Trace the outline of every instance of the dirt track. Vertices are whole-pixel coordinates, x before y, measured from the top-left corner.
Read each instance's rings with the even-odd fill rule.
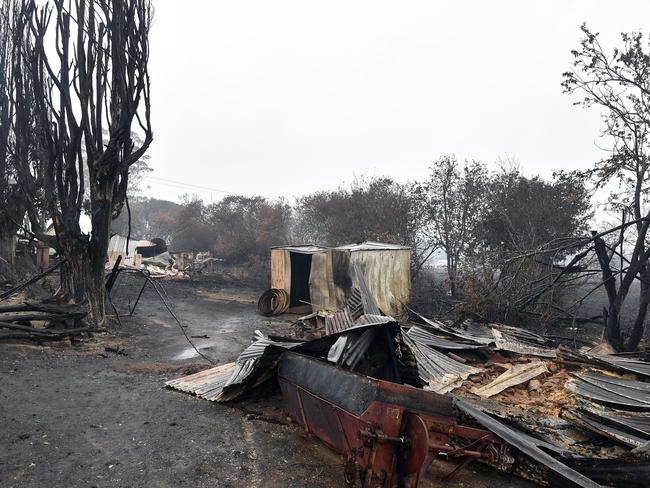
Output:
[[[208,366],[197,357],[156,295],[148,288],[133,318],[123,319],[123,327],[77,346],[63,345],[46,346],[0,343],[0,417],[4,421],[0,434],[0,488],[9,487],[311,487],[344,487],[340,457],[285,419],[279,395],[229,404],[216,404],[163,388],[165,380]],[[209,337],[193,339],[201,351],[217,363],[231,362],[246,345],[256,328],[267,334],[286,334],[292,330],[288,321],[260,317],[255,311],[256,292],[181,282],[165,284],[181,321],[188,325],[188,335]],[[476,464],[447,486],[485,487],[532,486],[515,478]],[[124,279],[115,298],[121,308],[137,294],[137,284]],[[122,351],[127,355],[105,351],[106,347]],[[436,470],[430,479],[441,476]],[[429,481],[420,486],[434,486]]]

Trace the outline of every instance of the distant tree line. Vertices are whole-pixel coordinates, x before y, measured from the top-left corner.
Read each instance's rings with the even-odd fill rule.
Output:
[[[443,156],[431,165],[427,180],[399,183],[387,177],[360,178],[348,186],[329,191],[321,191],[299,197],[293,205],[282,199],[273,200],[258,196],[228,196],[216,203],[207,204],[197,198],[187,197],[178,205],[158,200],[138,199],[132,202],[133,231],[141,237],[166,239],[172,249],[209,250],[233,265],[260,266],[259,273],[266,275],[270,246],[286,244],[317,244],[332,246],[368,240],[409,245],[413,248],[412,273],[415,284],[421,288],[430,276],[432,262],[443,258],[446,277],[437,283],[452,300],[463,299],[463,313],[497,319],[522,308],[542,316],[557,304],[546,292],[525,303],[556,276],[547,270],[561,264],[566,254],[559,254],[549,261],[511,267],[509,259],[554,239],[583,236],[592,213],[585,181],[560,172],[550,182],[538,177],[525,177],[515,165],[503,165],[496,171],[489,171],[485,164],[478,162],[460,162],[453,156]]]

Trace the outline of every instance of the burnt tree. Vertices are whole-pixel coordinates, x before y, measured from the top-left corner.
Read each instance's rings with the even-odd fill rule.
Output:
[[[52,219],[57,238],[57,248],[66,259],[61,275],[62,291],[69,300],[87,305],[91,320],[98,324],[105,322],[106,291],[104,285],[105,264],[111,220],[120,213],[125,201],[130,167],[144,155],[153,139],[150,117],[150,82],[148,70],[149,46],[148,37],[152,19],[152,8],[149,0],[80,0],[74,1],[52,0],[42,7],[34,7],[31,23],[35,54],[31,68],[35,90],[35,98],[42,135],[41,142],[44,188],[44,203]],[[90,210],[92,230],[89,236],[80,230],[79,219],[86,203]],[[136,147],[131,136],[135,129],[144,135],[141,144]]]
[[[9,70],[10,33],[9,24],[10,4],[6,2],[2,4],[0,12],[0,195],[4,202],[9,202],[8,193],[10,181],[7,167],[8,165],[8,153],[7,149],[9,140],[11,117],[11,112],[9,92],[10,81]],[[8,257],[7,246],[7,235],[4,223],[6,219],[4,215],[0,217],[0,257],[11,262],[13,261],[13,252]]]
[[[37,123],[34,86],[30,70],[34,53],[32,48],[33,42],[28,20],[33,12],[33,5],[26,0],[15,0],[13,4],[12,21],[11,69],[9,94],[13,110],[10,142],[8,146],[9,165],[14,185],[9,205],[5,209],[5,219],[9,234],[15,235],[26,214],[33,232],[41,232],[43,220],[41,167],[38,148],[39,130]]]
[[[0,256],[13,266],[16,249],[16,233],[25,213],[27,200],[26,194],[21,187],[19,179],[23,176],[23,161],[29,161],[30,137],[31,132],[23,129],[30,124],[32,112],[29,97],[29,83],[23,75],[23,52],[26,39],[25,18],[26,8],[24,2],[5,1],[0,8],[0,196],[6,204],[0,211]]]
[[[574,61],[572,70],[564,74],[565,92],[583,95],[578,104],[603,110],[604,127],[603,134],[611,144],[610,154],[584,175],[594,179],[597,187],[616,184],[617,190],[609,205],[623,215],[623,220],[615,239],[605,240],[601,234],[593,233],[593,248],[597,256],[607,297],[607,304],[604,316],[604,339],[617,350],[635,350],[643,336],[650,297],[650,242],[648,232],[650,225],[650,209],[647,204],[650,163],[649,155],[650,105],[650,54],[644,50],[646,42],[640,33],[622,34],[623,47],[607,54],[599,42],[598,35],[582,25],[584,37],[578,50],[573,51]],[[630,307],[628,296],[636,279],[640,283],[638,302],[635,306],[635,318],[627,325],[622,318],[623,307]],[[625,332],[626,325],[630,327],[629,334]]]

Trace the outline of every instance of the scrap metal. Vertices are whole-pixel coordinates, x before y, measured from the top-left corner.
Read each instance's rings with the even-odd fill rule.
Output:
[[[588,488],[600,488],[600,485],[552,456],[549,452],[554,452],[559,456],[567,458],[576,457],[572,452],[531,436],[506,425],[480,410],[466,401],[457,398],[453,401],[455,406],[473,418],[484,427],[496,435],[501,439],[536,461],[548,467],[573,486]]]
[[[264,382],[274,374],[275,363],[283,349],[290,349],[303,344],[301,342],[276,341],[256,330],[252,344],[243,351],[235,362],[213,368],[166,382],[166,386],[183,392],[190,393],[207,400],[221,402],[231,400],[239,396],[245,391]]]
[[[642,430],[639,427],[647,429],[649,419],[631,415],[627,416],[619,414],[614,415],[601,412],[596,412],[581,405],[579,408],[564,414],[564,418],[583,428],[626,445],[633,448],[642,448],[649,445],[650,441],[650,433]]]
[[[423,343],[418,343],[406,334],[402,334],[402,339],[405,345],[410,348],[416,359],[419,373],[421,379],[425,384],[424,388],[439,393],[446,393],[461,385],[463,380],[467,379],[470,375],[480,373],[481,369],[461,363],[450,358]]]
[[[493,335],[496,348],[502,350],[513,352],[524,355],[538,356],[548,358],[555,358],[557,355],[553,349],[537,346],[514,338],[514,337],[504,333],[496,328],[491,329]]]
[[[345,457],[344,477],[347,485],[352,487],[358,480],[364,488],[416,487],[427,468],[436,457],[461,460],[460,465],[445,477],[450,478],[473,460],[480,459],[502,468],[513,463],[508,446],[497,437],[485,430],[457,425],[451,398],[404,385],[379,380],[346,371],[312,358],[288,352],[283,354],[278,373],[278,378],[288,412],[297,423]]]
[[[581,397],[600,403],[618,408],[641,410],[650,410],[650,385],[638,381],[619,379],[614,379],[593,373],[589,374],[578,375],[566,383],[565,387],[570,391]]]
[[[363,487],[415,487],[434,457],[460,458],[461,462],[451,476],[475,458],[556,486],[598,487],[601,481],[614,486],[643,486],[650,471],[650,463],[640,457],[650,452],[650,383],[586,370],[585,366],[643,376],[648,364],[638,359],[560,349],[559,360],[522,362],[533,356],[553,358],[556,353],[540,335],[499,324],[480,325],[471,322],[457,328],[420,316],[424,324],[401,326],[391,317],[382,316],[368,289],[360,285],[341,312],[329,316],[326,336],[303,342],[265,336],[257,331],[254,341],[233,363],[169,382],[168,386],[216,401],[228,401],[277,374],[288,413],[303,427],[345,456],[345,480],[350,484],[360,480]],[[485,355],[486,349],[497,349],[523,356],[523,360],[505,352],[484,365],[475,359]],[[517,386],[539,376],[535,392]],[[491,372],[509,362],[506,372],[494,378]],[[599,468],[599,460],[611,467],[607,472]],[[597,434],[595,440],[583,437],[590,432]],[[475,427],[465,426],[468,416]],[[624,465],[631,467],[626,472],[619,468]],[[492,400],[480,400],[475,394]]]
[[[285,313],[289,308],[289,296],[285,290],[272,288],[262,294],[258,302],[258,311],[265,316],[271,316]]]
[[[427,318],[410,309],[411,312],[425,323],[443,334],[458,337],[469,343],[479,344],[484,346],[494,344],[494,339],[490,329],[483,330],[479,329],[467,330],[463,330],[450,327],[441,322]]]
[[[558,352],[560,357],[565,360],[580,362],[590,365],[596,365],[614,371],[637,374],[650,379],[650,362],[637,359],[623,357],[613,354],[598,354],[561,347]]]
[[[474,342],[456,341],[450,340],[446,338],[432,333],[422,327],[417,325],[413,325],[407,330],[406,334],[417,343],[423,344],[441,349],[454,350],[460,350],[477,349],[483,347],[483,345]]]
[[[368,288],[363,274],[355,263],[353,269],[359,283],[359,288],[354,288],[349,296],[343,309],[325,316],[325,333],[329,335],[344,331],[362,323],[372,323],[394,321],[392,317],[383,317],[373,297]]]

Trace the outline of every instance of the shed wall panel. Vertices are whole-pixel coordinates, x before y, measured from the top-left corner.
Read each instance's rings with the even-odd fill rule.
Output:
[[[283,289],[288,293],[290,293],[291,287],[291,265],[289,252],[282,249],[271,249],[271,288]]]
[[[389,315],[398,316],[404,311],[404,304],[408,303],[410,295],[410,250],[376,250],[372,251],[359,251],[351,252],[350,259],[351,264],[356,263],[363,273],[369,289],[383,312]],[[354,287],[358,287],[358,280],[353,276]]]
[[[311,301],[314,306],[314,310],[327,310],[331,309],[330,287],[331,277],[331,269],[328,264],[328,260],[329,253],[312,254],[312,263],[309,281]]]

